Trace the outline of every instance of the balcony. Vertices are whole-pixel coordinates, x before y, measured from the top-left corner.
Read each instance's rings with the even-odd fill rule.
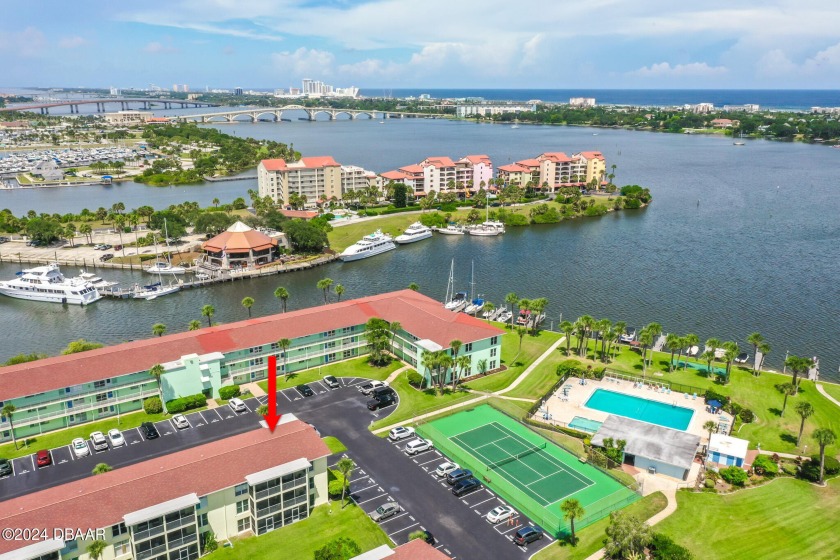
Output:
[[[177,528],[190,524],[195,524],[195,515],[189,515],[172,520],[166,519],[166,526],[167,532]]]
[[[141,551],[136,552],[136,560],[144,560],[152,557],[166,552],[166,543],[147,550]]]
[[[183,546],[190,544],[198,544],[198,533],[192,533],[192,534],[182,537],[176,539],[172,539],[168,540],[168,545],[170,550]]]
[[[255,500],[259,500],[267,498],[276,495],[281,492],[282,492],[283,488],[279,485],[260,491],[256,492],[255,496]]]
[[[60,404],[63,409],[40,413],[36,412],[28,416],[23,416],[24,410],[20,410],[15,414],[14,423],[16,427],[20,427],[43,422],[58,418],[62,418],[72,414],[77,414],[94,411],[100,408],[112,406],[135,400],[158,395],[158,390],[142,390],[117,397],[107,398],[101,401],[87,402],[81,405],[75,405],[70,408],[66,407],[66,401],[71,399],[66,398],[58,399],[39,404],[39,406],[46,406]],[[96,393],[90,393],[86,396],[92,396]]]
[[[135,543],[146,540],[150,538],[163,533],[164,531],[164,525],[160,525],[143,531],[135,531],[132,535],[132,539]]]
[[[276,504],[271,506],[257,510],[256,515],[258,519],[277,512],[281,511],[285,508],[284,504]]]

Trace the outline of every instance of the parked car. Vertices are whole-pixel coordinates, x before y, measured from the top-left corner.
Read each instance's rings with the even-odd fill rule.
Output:
[[[113,245],[109,244],[103,244],[102,247],[103,250],[113,249]]]
[[[159,437],[159,433],[153,423],[149,422],[145,422],[141,424],[141,431],[146,439],[155,439]]]
[[[517,545],[522,546],[541,539],[543,535],[542,531],[539,527],[531,526],[526,526],[519,529],[515,534],[512,541]]]
[[[76,458],[84,457],[90,454],[90,450],[85,439],[81,438],[76,438],[71,441],[71,448]]]
[[[296,386],[296,390],[304,397],[309,397],[314,395],[314,392],[309,385],[305,384],[300,385]]]
[[[389,439],[393,441],[397,441],[411,437],[415,434],[414,428],[408,427],[399,426],[392,429],[389,433]]]
[[[487,513],[486,518],[489,522],[495,524],[509,519],[515,514],[515,510],[511,507],[506,505],[498,506]]]
[[[473,473],[468,469],[460,469],[460,468],[450,472],[450,473],[446,475],[446,480],[449,485],[454,485],[460,481],[472,477]]]
[[[104,250],[105,248],[105,246],[101,244],[95,244],[93,247],[94,250]]]
[[[435,545],[436,542],[434,536],[427,530],[423,530],[423,535],[422,539],[427,543],[431,545]]]
[[[392,405],[396,403],[396,397],[390,394],[386,394],[378,397],[373,398],[367,402],[367,408],[372,411]]]
[[[36,463],[38,467],[48,466],[52,464],[52,459],[51,454],[49,450],[39,450],[36,454]]]
[[[7,459],[0,459],[0,477],[4,477],[9,476],[13,474],[12,463]]]
[[[428,440],[422,438],[418,438],[409,442],[405,447],[405,451],[408,455],[412,455],[432,449],[434,446],[432,442]]]
[[[110,442],[111,447],[117,447],[121,446],[125,444],[124,438],[119,429],[114,428],[109,430],[107,435]]]
[[[393,516],[403,510],[397,502],[387,502],[379,507],[373,512],[370,514],[371,518],[374,522],[378,522]]]
[[[235,412],[243,412],[248,411],[244,403],[241,399],[234,397],[229,400],[228,403],[229,407]]]
[[[185,416],[181,414],[177,414],[171,419],[176,428],[181,429],[189,428],[190,425]]]
[[[438,466],[434,471],[437,476],[442,478],[446,476],[450,473],[461,468],[457,463],[447,461]]]
[[[94,451],[103,451],[108,449],[108,443],[103,433],[99,431],[96,431],[90,434],[90,438]]]
[[[462,480],[453,486],[452,491],[454,495],[459,497],[468,494],[481,488],[481,483],[475,478],[472,477]]]
[[[388,386],[387,382],[381,381],[372,381],[361,384],[359,387],[359,391],[363,394],[368,395],[373,392],[374,389]]]
[[[378,387],[374,389],[369,395],[374,398],[378,398],[382,396],[396,396],[395,390],[387,386],[382,387]]]
[[[340,387],[340,385],[336,377],[329,375],[323,378],[324,383],[331,389],[335,389]]]
[[[114,254],[110,253],[106,253],[101,256],[99,260],[102,262],[106,262],[114,258]]]

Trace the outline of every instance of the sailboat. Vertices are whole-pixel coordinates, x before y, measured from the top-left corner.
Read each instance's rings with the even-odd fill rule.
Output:
[[[162,261],[161,260],[155,261],[153,264],[144,270],[148,273],[155,274],[185,274],[186,270],[184,267],[176,266],[171,263],[170,253],[170,249],[168,241],[168,230],[165,218],[164,221],[164,227],[165,239],[167,247],[167,259]],[[157,254],[157,249],[156,238],[155,239],[155,251]]]
[[[446,294],[444,301],[444,305],[445,309],[455,312],[462,311],[467,304],[466,292],[454,292],[454,260],[452,258]]]
[[[470,284],[471,290],[470,298],[470,303],[465,307],[464,312],[471,315],[477,313],[483,309],[485,301],[480,293],[476,298],[475,295],[474,268],[474,261],[472,261],[471,270],[471,280]]]
[[[496,236],[505,233],[505,228],[503,222],[493,221],[489,221],[489,202],[486,206],[486,221],[478,226],[474,227],[469,230],[470,235],[479,236]]]

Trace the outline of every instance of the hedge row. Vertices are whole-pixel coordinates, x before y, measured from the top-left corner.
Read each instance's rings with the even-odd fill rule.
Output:
[[[166,402],[167,411],[171,414],[176,414],[188,410],[202,407],[206,405],[206,396],[203,394],[197,394],[171,400]]]
[[[241,389],[239,385],[231,385],[219,388],[219,393],[220,399],[224,400],[228,400],[232,398],[240,396],[241,392]]]

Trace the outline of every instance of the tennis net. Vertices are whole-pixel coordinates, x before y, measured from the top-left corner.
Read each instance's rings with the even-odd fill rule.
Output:
[[[525,456],[535,453],[547,447],[547,442],[538,445],[516,454],[487,465],[487,470],[493,470],[509,463],[520,459]]]

